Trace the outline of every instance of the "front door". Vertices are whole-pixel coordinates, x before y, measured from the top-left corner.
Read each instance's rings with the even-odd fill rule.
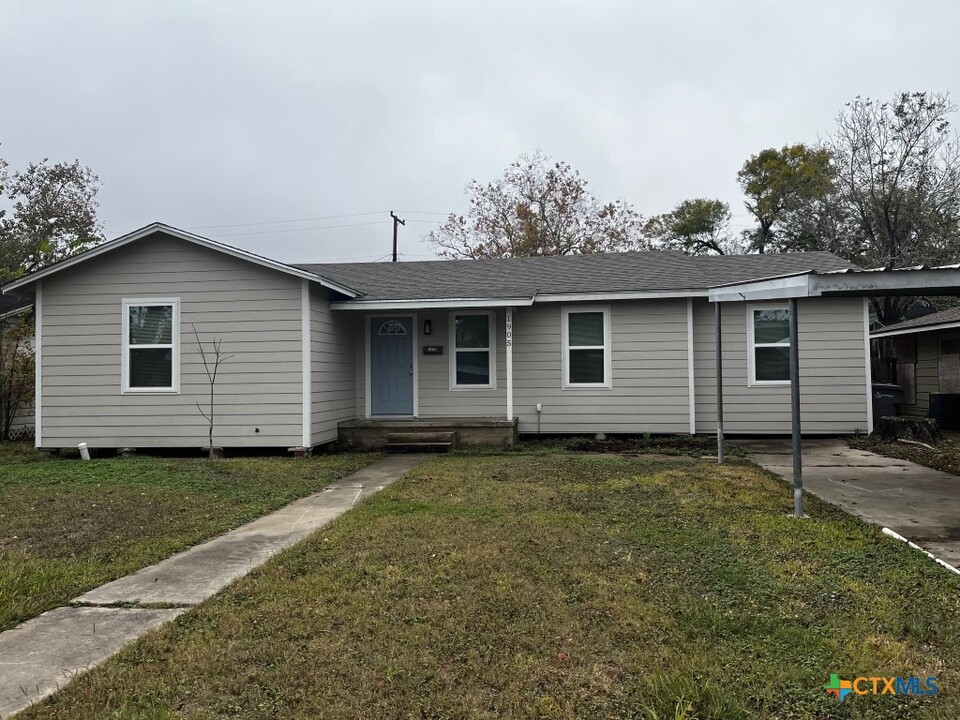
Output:
[[[370,319],[370,374],[371,402],[370,407],[372,415],[389,415],[412,416],[414,412],[413,400],[414,394],[413,357],[413,322],[411,317],[377,317]]]

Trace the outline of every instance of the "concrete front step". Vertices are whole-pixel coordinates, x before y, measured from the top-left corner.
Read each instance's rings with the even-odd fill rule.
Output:
[[[409,432],[391,432],[387,434],[387,442],[386,446],[388,450],[448,452],[456,447],[457,435],[456,431],[433,431]]]

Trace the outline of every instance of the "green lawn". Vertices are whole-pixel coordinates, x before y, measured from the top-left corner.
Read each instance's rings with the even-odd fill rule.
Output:
[[[26,444],[0,444],[0,630],[66,602],[86,590],[150,564],[317,490],[372,461],[374,455],[350,454],[323,456],[307,461],[287,458],[234,459],[222,461],[148,458],[98,460],[90,462],[45,459]]]
[[[41,705],[24,712],[23,718],[204,718],[825,718],[960,717],[960,581],[917,553],[810,496],[805,503],[813,519],[793,520],[790,490],[781,482],[742,461],[722,467],[682,457],[650,459],[554,452],[435,458],[211,600],[139,641]],[[859,676],[938,676],[941,693],[935,697],[854,696],[841,703],[822,690],[832,672],[847,680]]]
[[[945,432],[942,438],[932,449],[918,444],[899,442],[888,442],[869,437],[858,437],[850,440],[850,445],[855,448],[861,449],[891,457],[907,460],[949,473],[960,475],[960,432]]]

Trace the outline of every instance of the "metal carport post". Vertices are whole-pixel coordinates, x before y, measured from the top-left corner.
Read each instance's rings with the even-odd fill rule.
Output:
[[[808,271],[766,279],[717,286],[709,289],[709,301],[715,303],[718,463],[724,463],[722,447],[723,433],[722,349],[721,303],[728,302],[787,300],[790,311],[790,345],[789,358],[791,382],[791,426],[793,461],[794,517],[803,517],[802,493],[803,489],[799,369],[798,298],[859,297],[926,295],[960,295],[960,264],[931,268],[923,266],[913,268],[864,270],[856,269],[822,272]],[[865,359],[867,378],[867,410],[869,419],[869,377],[870,367],[869,342],[867,338]],[[873,430],[868,422],[868,432]]]

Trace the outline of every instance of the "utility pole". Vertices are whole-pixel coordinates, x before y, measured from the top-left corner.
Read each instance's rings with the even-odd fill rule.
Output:
[[[392,261],[397,263],[398,257],[398,225],[405,225],[405,220],[400,219],[393,211],[390,211],[390,215],[393,220],[393,246]]]

